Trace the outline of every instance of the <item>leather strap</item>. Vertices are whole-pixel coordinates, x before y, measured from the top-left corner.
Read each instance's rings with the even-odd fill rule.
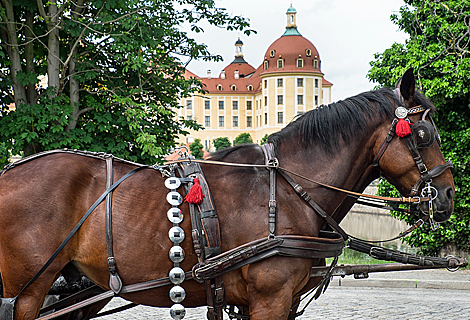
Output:
[[[122,288],[122,281],[120,277],[117,272],[116,263],[115,258],[113,252],[113,243],[112,220],[112,192],[110,192],[106,195],[105,206],[105,218],[106,238],[108,257],[108,261],[107,259],[110,274],[109,286],[117,296],[119,294]],[[113,157],[109,156],[106,160],[107,173],[106,188],[109,189],[113,182]]]
[[[271,143],[267,143],[263,145],[262,144],[261,148],[265,156],[265,164],[267,165],[270,172],[270,188],[269,211],[268,221],[269,227],[269,233],[270,237],[274,237],[275,233],[276,223],[276,214],[277,210],[276,197],[276,177],[277,173],[278,161],[274,154],[274,148]]]
[[[44,265],[38,272],[20,291],[15,298],[15,299],[35,281],[47,268],[50,265],[60,252],[75,234],[83,224],[85,221],[102,201],[104,200],[108,193],[112,192],[115,189],[125,180],[140,170],[146,168],[150,168],[147,166],[141,166],[143,167],[138,167],[129,172],[121,178],[104,192],[87,211],[80,220],[75,226],[66,238],[59,246],[56,250]]]

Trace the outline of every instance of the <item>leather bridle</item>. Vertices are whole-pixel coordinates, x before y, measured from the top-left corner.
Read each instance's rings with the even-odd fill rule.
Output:
[[[420,177],[411,189],[409,197],[418,197],[419,189],[424,182],[425,185],[421,192],[421,197],[427,197],[429,220],[432,228],[435,229],[437,225],[433,218],[433,200],[437,198],[438,194],[438,190],[431,185],[432,179],[442,174],[447,168],[453,168],[453,163],[449,160],[444,164],[436,166],[429,170],[427,168],[420,154],[415,140],[413,134],[409,134],[404,137],[407,146],[420,173]],[[404,106],[398,106],[395,111],[395,115],[388,133],[385,139],[374,158],[372,165],[378,168],[380,159],[395,136],[397,136],[396,131],[396,127],[399,120],[402,119],[410,123],[410,121],[407,116],[424,112],[422,119],[422,121],[427,121],[425,118],[429,110],[422,106],[418,106],[411,108],[407,108]],[[440,139],[434,124],[431,118],[431,124],[433,128],[439,144],[440,144]],[[413,131],[413,126],[411,128]]]

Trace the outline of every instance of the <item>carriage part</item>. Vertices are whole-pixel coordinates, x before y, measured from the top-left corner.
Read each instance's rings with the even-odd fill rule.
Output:
[[[186,311],[184,307],[180,304],[174,304],[170,309],[170,314],[173,319],[178,320],[183,319],[186,313]]]
[[[408,264],[418,265],[418,266],[434,268],[454,268],[459,267],[468,263],[466,259],[452,257],[444,258],[424,256],[406,253],[373,245],[357,239],[350,239],[348,243],[348,247],[353,250],[365,253],[378,260],[391,261]]]
[[[14,308],[16,300],[16,298],[0,298],[0,319],[5,320],[13,320],[14,316]]]

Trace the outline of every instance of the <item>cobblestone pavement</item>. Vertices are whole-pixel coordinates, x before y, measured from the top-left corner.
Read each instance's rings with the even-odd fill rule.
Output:
[[[317,301],[313,301],[304,314],[297,319],[304,320],[320,319],[325,320],[342,319],[360,319],[364,320],[373,319],[402,319],[406,320],[417,319],[423,320],[432,319],[470,319],[469,290],[456,290],[407,288],[403,289],[389,288],[377,288],[363,287],[359,288],[349,287],[330,287]],[[121,319],[141,320],[148,319],[171,319],[168,308],[155,308],[143,306],[139,306],[120,313],[100,318],[104,320]],[[205,319],[206,308],[187,309],[185,320]],[[127,303],[120,299],[114,299],[110,302],[111,308]],[[227,314],[223,319],[228,319]]]

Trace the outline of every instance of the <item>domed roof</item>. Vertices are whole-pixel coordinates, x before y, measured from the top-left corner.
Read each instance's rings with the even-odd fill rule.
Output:
[[[315,46],[306,38],[300,35],[284,35],[271,44],[264,55],[263,68],[264,69],[262,73],[294,71],[299,72],[321,72],[320,65],[321,67],[319,54]],[[280,67],[278,60],[282,60],[282,67]],[[304,61],[300,62],[299,63],[299,59]],[[267,69],[266,66],[266,60],[267,62]]]

